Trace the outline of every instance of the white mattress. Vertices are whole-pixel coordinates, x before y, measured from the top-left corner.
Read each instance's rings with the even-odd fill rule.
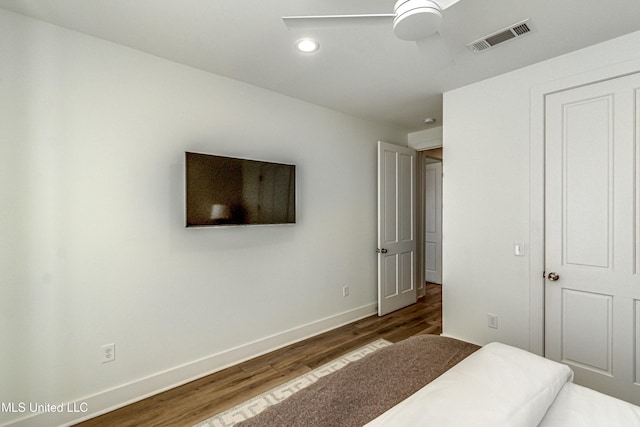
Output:
[[[490,343],[414,394],[369,423],[367,427],[384,426],[499,427],[533,427],[640,426],[640,408],[630,404],[572,383],[573,373],[566,365],[560,364],[519,349],[498,343]]]

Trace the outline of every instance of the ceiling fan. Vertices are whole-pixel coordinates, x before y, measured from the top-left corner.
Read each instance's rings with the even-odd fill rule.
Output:
[[[306,28],[339,25],[355,25],[380,22],[385,23],[392,21],[394,35],[402,40],[415,41],[420,49],[431,58],[434,65],[441,67],[452,63],[453,59],[448,49],[440,36],[439,31],[443,17],[442,12],[461,0],[397,0],[394,6],[394,13],[390,14],[327,15],[303,16],[287,16],[282,18],[288,28]]]

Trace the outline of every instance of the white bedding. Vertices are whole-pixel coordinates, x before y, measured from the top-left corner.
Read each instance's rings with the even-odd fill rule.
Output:
[[[604,426],[640,426],[640,407],[631,404],[582,386],[569,382],[562,389],[540,424],[541,427],[587,426],[599,427]]]
[[[640,426],[640,408],[630,404],[572,383],[573,373],[566,365],[560,364],[519,349],[498,343],[491,343],[482,348],[414,394],[369,423],[366,427],[385,426],[432,426],[447,427],[468,426],[514,427],[631,426]]]

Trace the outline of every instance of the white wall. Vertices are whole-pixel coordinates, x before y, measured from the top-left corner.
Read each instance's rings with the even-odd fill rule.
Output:
[[[544,87],[561,88],[564,80],[588,82],[606,76],[614,76],[621,70],[628,72],[640,70],[640,53],[637,48],[640,41],[640,31],[623,37],[446,93],[444,97],[444,115],[446,122],[444,130],[443,230],[444,238],[443,271],[443,334],[480,344],[499,341],[542,352],[542,259],[540,197],[542,193],[543,147],[542,120]],[[514,257],[513,246],[515,241],[525,242],[526,257]],[[487,328],[487,313],[499,315],[499,330]]]
[[[374,312],[376,299],[376,141],[381,139],[406,145],[406,134],[280,95],[0,10],[0,335],[0,402],[50,402],[89,401],[89,415],[268,349]],[[295,163],[298,176],[298,224],[291,226],[261,226],[218,229],[185,229],[183,221],[183,158],[185,150]],[[88,414],[49,415],[22,423],[42,425],[70,420]],[[100,364],[100,346],[116,343],[116,362]],[[32,415],[27,413],[0,413],[0,423]],[[350,297],[342,297],[342,286],[350,285]]]
[[[408,146],[417,150],[424,150],[441,147],[442,146],[443,132],[443,126],[439,126],[411,133],[408,136]]]

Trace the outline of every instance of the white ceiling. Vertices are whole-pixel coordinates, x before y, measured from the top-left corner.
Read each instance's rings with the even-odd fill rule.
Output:
[[[421,54],[415,44],[394,38],[391,26],[381,25],[325,28],[306,31],[287,29],[280,16],[296,15],[392,13],[395,0],[0,0],[0,7],[139,50],[363,118],[393,125],[410,132],[428,128],[423,123],[424,117],[434,117],[442,123],[442,92],[635,31],[640,29],[640,0],[462,0],[445,11],[441,33],[456,63],[443,69],[431,69],[428,56]],[[465,44],[529,17],[537,31],[479,54],[470,51]],[[321,42],[321,49],[313,55],[297,53],[293,42],[303,36],[313,36]]]

